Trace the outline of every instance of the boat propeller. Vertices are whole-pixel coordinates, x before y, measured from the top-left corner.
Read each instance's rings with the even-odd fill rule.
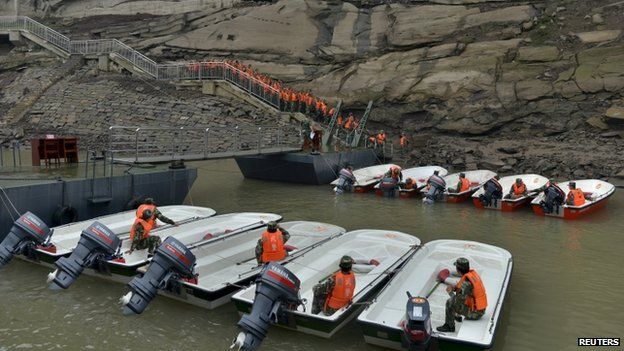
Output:
[[[79,242],[69,257],[62,257],[55,262],[57,269],[48,275],[49,288],[53,290],[67,289],[78,278],[85,268],[97,266],[101,261],[105,261],[107,257],[115,254],[119,249],[121,245],[121,240],[111,230],[101,223],[96,221],[87,228],[82,231]]]
[[[287,322],[287,311],[296,309],[300,302],[299,296],[300,280],[291,272],[276,262],[271,262],[265,266],[256,281],[256,292],[251,314],[244,314],[237,325],[243,330],[237,336],[230,348],[245,351],[252,351],[259,347],[268,332],[269,325]]]
[[[146,272],[140,277],[138,276],[132,279],[128,285],[132,290],[120,298],[119,302],[124,306],[123,313],[125,315],[141,314],[156,295],[159,289],[165,289],[169,287],[180,278],[193,278],[196,259],[194,255],[186,246],[176,239],[170,236],[157,248],[150,264]]]
[[[27,254],[34,249],[36,245],[41,245],[48,241],[54,231],[49,229],[43,221],[29,211],[15,221],[9,233],[0,244],[0,268],[9,263],[14,254]]]

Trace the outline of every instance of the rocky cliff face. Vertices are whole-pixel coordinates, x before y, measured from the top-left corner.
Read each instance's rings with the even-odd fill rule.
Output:
[[[362,109],[370,99],[374,100],[373,125],[408,132],[413,135],[488,136],[528,142],[542,136],[555,138],[576,131],[584,131],[584,136],[608,135],[607,144],[620,149],[624,99],[624,2],[613,0],[590,0],[512,1],[506,0],[334,1],[290,0],[263,3],[228,1],[216,1],[40,0],[22,4],[22,10],[49,16],[45,21],[52,22],[72,36],[120,38],[159,60],[225,57],[242,60],[266,73],[331,100],[342,99],[353,109]],[[459,162],[449,150],[449,162],[463,168],[471,160]],[[618,172],[619,164],[607,172]],[[425,161],[412,157],[413,162]]]

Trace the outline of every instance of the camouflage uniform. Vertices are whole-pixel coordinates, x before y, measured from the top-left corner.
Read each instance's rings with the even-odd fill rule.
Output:
[[[262,264],[263,263],[261,259],[263,252],[263,245],[262,238],[260,238],[257,242],[257,244],[255,250],[255,254],[258,264]],[[283,243],[285,243],[289,240],[290,236],[289,232],[286,230],[282,228],[278,227],[278,228],[282,233]]]
[[[317,284],[313,287],[313,292],[312,313],[317,314],[322,311],[324,315],[329,316],[333,315],[337,310],[330,307],[326,307],[325,303],[328,297],[332,292],[335,286],[334,273],[324,281]],[[353,264],[357,262],[351,257],[346,255],[341,258],[339,265],[340,269],[351,271]]]
[[[317,314],[321,312],[328,316],[333,314],[337,311],[334,309],[329,307],[325,308],[325,302],[328,296],[334,288],[335,284],[334,276],[333,275],[324,281],[324,282],[316,284],[313,288],[313,295],[314,297],[312,305],[312,314]]]
[[[466,319],[471,320],[476,320],[482,317],[485,311],[470,311],[469,307],[465,303],[467,298],[472,295],[473,287],[469,280],[465,279],[458,292],[449,292],[450,297],[446,303],[446,309],[445,324],[452,327],[455,327],[455,319],[456,315],[460,315],[465,316]]]
[[[149,254],[153,254],[155,248],[159,246],[161,242],[161,238],[157,236],[150,236],[144,239],[144,234],[145,230],[141,223],[137,223],[135,226],[135,236],[133,242],[132,242],[130,251],[148,249]],[[163,222],[171,225],[175,225],[175,222],[162,214],[157,208],[154,211],[153,217]]]

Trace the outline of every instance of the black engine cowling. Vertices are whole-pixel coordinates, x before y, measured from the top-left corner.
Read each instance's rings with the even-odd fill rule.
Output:
[[[138,314],[142,313],[150,302],[156,296],[158,289],[165,289],[170,282],[177,281],[180,277],[189,278],[193,278],[196,259],[194,255],[184,244],[172,237],[168,237],[156,250],[151,262],[147,270],[143,276],[133,278],[128,285],[132,291],[125,295],[121,300],[124,307],[124,315]]]
[[[238,346],[239,349],[249,351],[254,350],[259,347],[268,332],[270,324],[282,323],[287,310],[296,309],[300,302],[299,296],[300,280],[291,272],[276,262],[271,262],[265,266],[256,281],[256,293],[251,313],[243,315],[237,325],[242,329],[232,346]]]
[[[85,268],[95,266],[101,261],[105,261],[107,256],[114,255],[121,245],[121,240],[111,230],[101,223],[96,221],[87,228],[82,231],[80,239],[76,247],[69,257],[63,257],[54,262],[58,269],[49,276],[50,288],[54,290],[63,289],[67,289],[78,278]]]
[[[0,267],[9,263],[14,254],[27,254],[28,251],[34,249],[35,245],[40,245],[46,242],[52,234],[53,231],[48,228],[46,224],[31,212],[27,212],[15,221],[13,226],[8,234],[0,245]]]
[[[431,321],[431,312],[428,300],[422,297],[413,297],[407,292],[408,300],[406,306],[406,312],[405,319],[402,323],[403,330],[402,343],[404,347],[411,351],[427,351],[432,349],[432,338],[431,334],[432,330]]]

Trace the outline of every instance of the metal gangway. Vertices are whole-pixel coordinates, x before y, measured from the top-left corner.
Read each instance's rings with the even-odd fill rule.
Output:
[[[272,107],[279,110],[280,104],[280,94],[278,90],[243,71],[224,61],[209,61],[160,64],[116,39],[80,40],[72,40],[66,36],[26,16],[0,16],[0,32],[7,31],[18,31],[29,34],[43,41],[43,45],[50,45],[67,55],[108,55],[114,59],[119,59],[129,64],[134,68],[148,76],[158,80],[224,80],[234,85]]]
[[[363,116],[360,120],[358,125],[356,129],[353,131],[354,135],[351,141],[351,142],[350,146],[354,148],[358,147],[359,144],[361,139],[362,134],[365,129],[366,124],[372,109],[373,102],[371,99],[368,103],[367,107]]]
[[[342,100],[339,100],[339,101],[335,109],[331,119],[326,129],[324,135],[323,133],[322,145],[328,145],[331,138],[336,131],[335,129],[337,121],[338,116],[339,116],[342,105]]]
[[[132,164],[151,163],[163,163],[178,160],[192,161],[196,160],[219,159],[241,156],[263,155],[296,152],[300,151],[302,146],[302,128],[289,125],[265,126],[251,126],[180,127],[149,127],[127,126],[109,126],[108,154],[114,163]]]

